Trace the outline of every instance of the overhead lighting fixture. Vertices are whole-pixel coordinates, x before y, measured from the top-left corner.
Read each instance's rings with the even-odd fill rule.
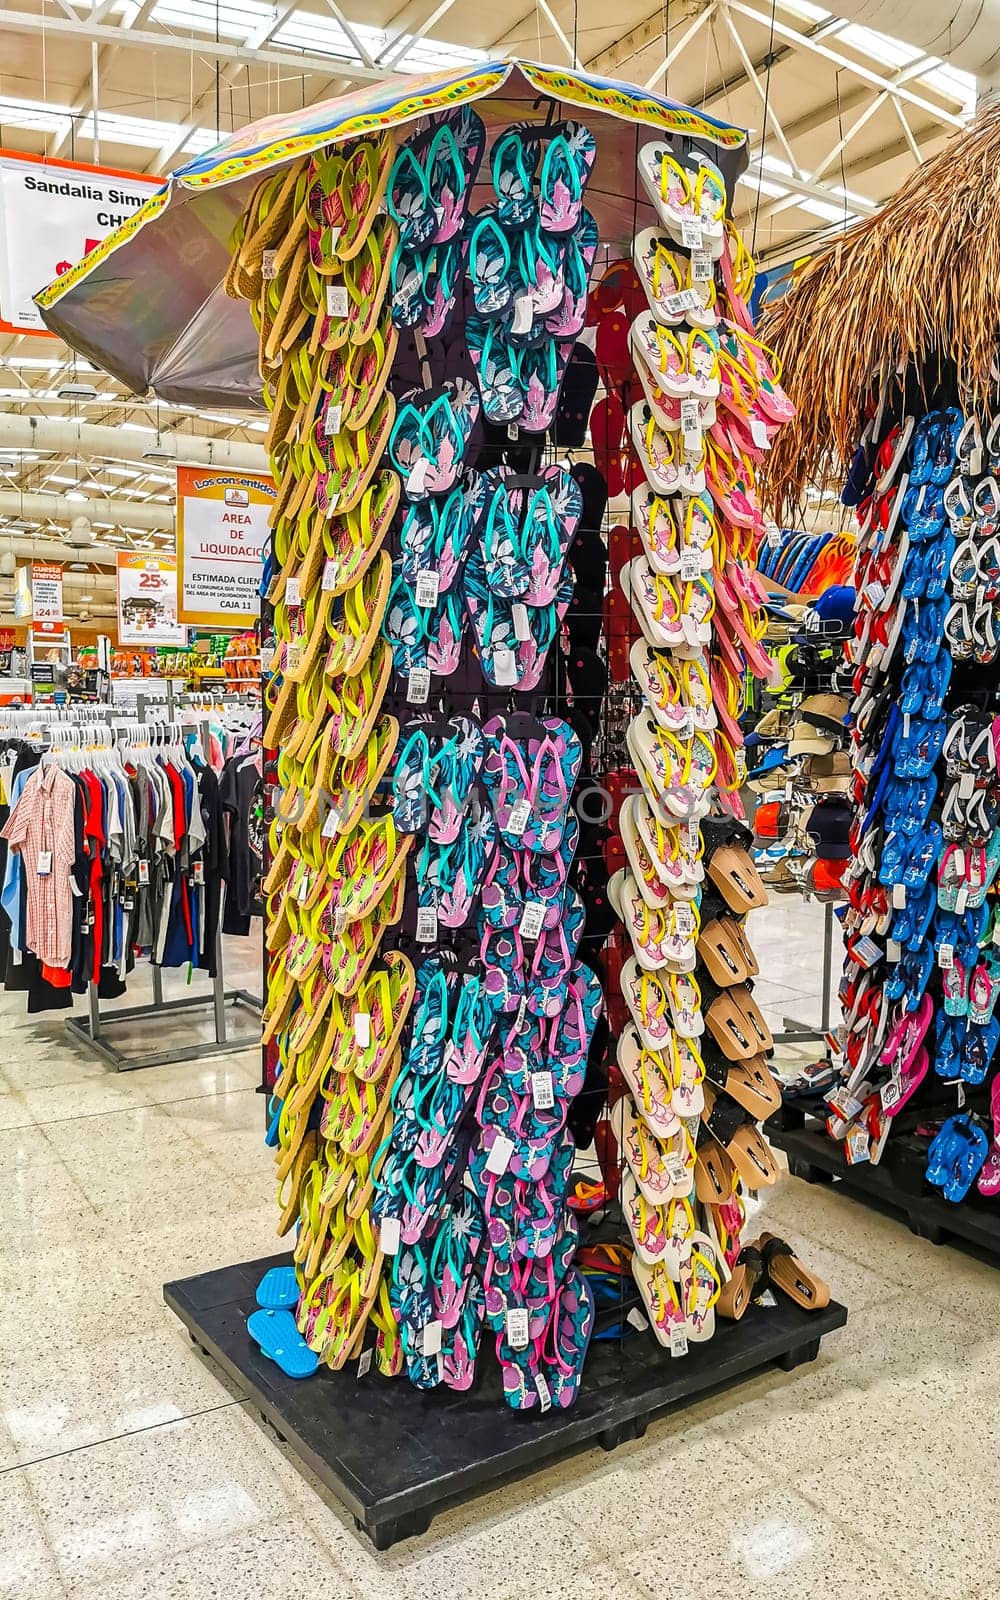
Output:
[[[0,455],[0,471],[7,472],[13,472],[17,470],[20,464],[18,458],[8,455]]]
[[[78,490],[67,490],[65,496],[66,499],[74,502],[87,503],[89,497]]]
[[[159,462],[171,462],[177,459],[177,442],[169,437],[165,439],[157,435],[154,443],[144,448],[142,454],[144,460]]]
[[[58,399],[69,401],[75,400],[80,401],[89,401],[97,398],[98,391],[93,385],[87,384],[70,383],[57,388],[55,392]]]

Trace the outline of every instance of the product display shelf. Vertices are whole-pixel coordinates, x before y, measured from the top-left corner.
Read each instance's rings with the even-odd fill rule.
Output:
[[[426,1531],[437,1512],[506,1482],[517,1480],[563,1456],[598,1444],[607,1451],[644,1434],[650,1419],[735,1384],[774,1365],[787,1372],[817,1357],[822,1338],[846,1324],[847,1311],[835,1301],[821,1311],[803,1312],[783,1296],[774,1307],[753,1307],[740,1322],[720,1322],[712,1341],[691,1347],[684,1360],[671,1361],[648,1333],[591,1345],[585,1382],[574,1407],[520,1415],[499,1404],[499,1368],[484,1361],[474,1390],[465,1394],[384,1383],[373,1372],[359,1379],[356,1367],[336,1373],[322,1369],[308,1386],[286,1378],[246,1334],[246,1317],[256,1308],[255,1289],[268,1268],[287,1265],[291,1257],[281,1255],[224,1268],[165,1285],[164,1298],[202,1352],[218,1363],[263,1422],[270,1425],[298,1465],[311,1471],[355,1519],[355,1524],[379,1550]]]
[[[843,1144],[828,1137],[821,1122],[792,1107],[786,1105],[765,1127],[771,1145],[785,1153],[791,1176],[813,1184],[830,1184],[838,1194],[893,1216],[906,1223],[912,1233],[937,1245],[969,1246],[988,1257],[990,1265],[1000,1267],[1000,1218],[995,1203],[981,1198],[974,1189],[959,1206],[944,1201],[926,1182],[926,1141],[897,1133],[887,1144],[879,1164],[848,1162]]]

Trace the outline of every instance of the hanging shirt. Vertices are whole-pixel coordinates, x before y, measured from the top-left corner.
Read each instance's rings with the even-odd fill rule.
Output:
[[[69,880],[75,854],[74,808],[76,791],[70,777],[54,765],[44,765],[31,774],[3,830],[11,851],[19,852],[23,864],[27,905],[25,930],[27,945],[46,964],[65,969],[72,957],[72,893]],[[47,863],[48,871],[38,870]]]

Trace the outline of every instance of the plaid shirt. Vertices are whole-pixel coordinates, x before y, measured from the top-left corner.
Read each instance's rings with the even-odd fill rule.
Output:
[[[28,780],[2,832],[11,849],[21,854],[26,892],[26,943],[42,962],[62,969],[69,965],[72,955],[72,892],[69,879],[75,856],[75,812],[76,790],[71,778],[53,764],[41,765]],[[40,853],[51,852],[51,872],[41,876],[37,870]]]

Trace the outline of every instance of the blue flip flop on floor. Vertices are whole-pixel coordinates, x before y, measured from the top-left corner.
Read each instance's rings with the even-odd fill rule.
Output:
[[[298,1330],[291,1312],[286,1309],[259,1309],[247,1318],[247,1331],[268,1358],[273,1361],[289,1378],[303,1379],[312,1375],[319,1367],[319,1358],[306,1344]]]
[[[297,1303],[299,1296],[299,1288],[294,1267],[274,1267],[265,1274],[257,1288],[256,1297],[258,1306],[264,1309],[289,1309]]]

